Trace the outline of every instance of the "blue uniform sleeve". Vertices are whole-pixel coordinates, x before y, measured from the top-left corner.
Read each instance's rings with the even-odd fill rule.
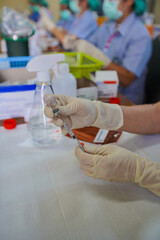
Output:
[[[78,38],[85,39],[87,40],[97,29],[97,25],[96,21],[92,15],[91,15],[92,13],[89,14],[83,14],[85,15],[80,18],[81,19],[76,19],[73,23],[69,31],[69,34],[72,34],[78,37]]]
[[[98,47],[98,43],[97,45],[98,41],[98,38],[100,29],[99,29],[93,34],[92,35],[89,39],[89,42]]]
[[[56,23],[56,26],[61,27],[68,31],[70,30],[68,29],[70,29],[75,18],[73,17],[75,16],[71,16],[69,20],[65,20],[61,19]]]
[[[56,26],[62,26],[63,24],[63,20],[61,18],[58,22],[57,20]]]
[[[152,41],[149,35],[144,35],[146,36],[142,36],[139,40],[139,38],[134,38],[130,43],[126,51],[125,55],[123,59],[123,67],[135,74],[138,77],[140,77],[144,70],[151,56],[152,52]]]

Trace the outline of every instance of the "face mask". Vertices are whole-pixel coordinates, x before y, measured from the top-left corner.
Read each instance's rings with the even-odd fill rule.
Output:
[[[39,6],[35,5],[29,5],[30,10],[33,12],[39,12]]]
[[[80,9],[78,5],[78,2],[74,0],[71,0],[70,3],[70,5],[69,5],[72,12],[76,14],[80,12]]]
[[[109,20],[113,20],[114,21],[119,19],[123,16],[123,12],[119,10],[118,9],[119,1],[116,0],[114,1],[105,0],[102,7],[103,9],[103,11],[105,15]]]
[[[60,14],[62,19],[67,21],[67,19],[68,21],[71,16],[71,14],[69,10],[62,10]]]

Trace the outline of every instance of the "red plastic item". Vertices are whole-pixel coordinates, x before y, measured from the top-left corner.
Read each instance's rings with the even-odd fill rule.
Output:
[[[120,98],[118,97],[113,97],[115,98],[110,98],[109,101],[109,103],[114,104],[120,104]]]
[[[16,120],[14,119],[6,119],[8,120],[4,120],[3,124],[4,128],[9,129],[14,129],[16,126]]]
[[[81,142],[82,147],[84,147],[85,144]]]

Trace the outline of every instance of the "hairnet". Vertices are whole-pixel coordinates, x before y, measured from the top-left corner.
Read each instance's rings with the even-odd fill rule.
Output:
[[[60,0],[59,3],[60,4],[64,4],[68,6],[69,6],[69,0]]]
[[[134,3],[134,10],[137,15],[141,15],[145,12],[147,8],[147,4],[146,0],[135,0]]]
[[[46,0],[30,0],[31,3],[40,4],[46,7],[48,7],[48,4]]]
[[[96,11],[98,11],[100,7],[100,1],[98,0],[88,0],[89,6],[91,9],[91,10]]]

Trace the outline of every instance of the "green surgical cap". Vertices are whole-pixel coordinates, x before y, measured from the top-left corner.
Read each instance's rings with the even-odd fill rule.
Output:
[[[96,11],[98,11],[100,8],[100,1],[98,0],[88,0],[89,5],[91,9],[91,10]]]
[[[147,4],[146,0],[135,0],[134,6],[134,10],[136,14],[137,16],[138,14],[138,16],[143,14],[146,10],[147,8]]]
[[[60,0],[59,3],[60,4],[64,4],[68,6],[69,6],[69,0]]]
[[[40,4],[44,6],[44,7],[48,7],[48,4],[46,0],[30,0],[31,3]]]

